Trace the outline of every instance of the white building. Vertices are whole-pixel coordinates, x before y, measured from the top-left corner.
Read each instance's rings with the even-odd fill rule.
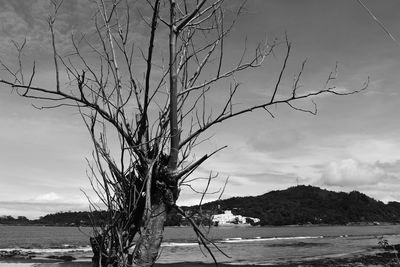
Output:
[[[212,222],[215,224],[219,225],[223,225],[242,224],[250,224],[248,223],[247,223],[247,219],[249,219],[256,223],[260,222],[260,219],[256,218],[248,217],[244,217],[240,215],[233,215],[231,211],[229,210],[225,210],[223,214],[217,214],[212,216]]]

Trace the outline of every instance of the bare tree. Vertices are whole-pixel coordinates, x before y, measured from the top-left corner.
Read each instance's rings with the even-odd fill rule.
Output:
[[[236,65],[225,67],[224,43],[243,7],[239,7],[231,21],[224,18],[224,0],[207,1],[163,0],[146,1],[148,10],[138,12],[152,15],[141,17],[148,27],[147,46],[139,48],[143,59],[140,64],[135,53],[135,39],[129,2],[96,0],[96,10],[94,18],[94,35],[72,34],[71,41],[74,51],[63,56],[57,52],[57,41],[54,29],[61,2],[52,1],[52,12],[48,19],[51,42],[55,84],[53,89],[34,84],[35,61],[29,74],[24,72],[28,63],[23,62],[22,51],[26,43],[14,43],[19,55],[14,68],[2,61],[3,73],[0,82],[13,88],[20,96],[37,101],[44,101],[41,107],[46,109],[66,106],[78,109],[89,132],[94,147],[93,160],[88,160],[89,168],[88,175],[95,191],[107,210],[107,224],[102,226],[91,240],[94,253],[94,265],[100,266],[152,266],[158,257],[165,221],[170,210],[175,209],[183,216],[187,214],[176,204],[181,187],[194,179],[187,179],[201,164],[222,148],[197,158],[192,157],[192,149],[207,138],[203,134],[215,125],[254,111],[266,112],[268,116],[274,116],[270,108],[278,104],[287,105],[295,110],[316,114],[317,108],[311,97],[323,94],[346,95],[358,92],[366,87],[350,92],[340,92],[332,84],[336,78],[336,71],[331,72],[319,91],[299,91],[305,61],[301,66],[287,95],[279,93],[291,50],[291,44],[287,39],[280,43],[261,43],[250,52],[245,48]],[[236,105],[236,97],[241,84],[235,79],[238,73],[259,68],[277,45],[285,47],[285,57],[274,85],[264,99],[257,104],[249,106]],[[209,94],[216,88],[226,88],[226,99],[217,111],[208,109]],[[201,245],[209,251],[215,260],[210,247],[214,245],[189,217]],[[108,135],[119,142],[118,148],[108,144]],[[311,98],[312,108],[305,108],[303,101]],[[93,209],[102,209],[95,202],[91,202]],[[61,77],[68,77],[68,82],[63,85]]]

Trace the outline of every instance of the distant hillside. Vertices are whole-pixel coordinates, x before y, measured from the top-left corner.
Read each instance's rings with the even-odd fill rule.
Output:
[[[387,205],[380,201],[377,201],[357,191],[347,193],[330,191],[311,186],[305,186],[303,185],[279,191],[272,191],[263,195],[252,197],[238,197],[206,203],[202,207],[202,217],[197,214],[198,210],[198,206],[187,207],[183,207],[184,211],[198,222],[205,222],[209,219],[211,214],[221,213],[225,210],[232,210],[233,214],[249,217],[255,217],[261,220],[260,225],[282,225],[305,224],[336,224],[359,223],[382,222],[400,223],[400,203],[396,202],[389,202]],[[22,216],[15,218],[8,216],[0,217],[0,224],[12,224],[25,225],[29,224],[50,225],[71,225],[92,226],[91,219],[92,217],[96,223],[103,222],[106,217],[106,212],[96,212],[89,217],[89,212],[61,212],[63,213],[50,214],[35,220],[29,220]],[[189,224],[178,213],[172,212],[167,220],[166,225],[171,226]]]
[[[273,225],[310,224],[344,224],[352,222],[391,222],[396,223],[400,222],[400,203],[396,202],[389,202],[387,205],[380,201],[377,201],[357,191],[347,193],[330,191],[311,186],[305,186],[303,185],[279,191],[272,191],[263,195],[252,197],[238,197],[207,203],[203,205],[203,209],[208,210],[214,209],[223,210],[232,210],[234,214],[238,214],[251,217],[256,217],[261,219],[261,225]]]
[[[30,220],[23,216],[18,216],[16,219],[11,216],[0,216],[0,224],[15,225],[40,225],[63,226],[92,226],[92,220],[98,224],[102,224],[105,220],[106,213],[96,211],[92,213],[85,211],[79,212],[60,212],[53,214],[49,214],[34,220]]]

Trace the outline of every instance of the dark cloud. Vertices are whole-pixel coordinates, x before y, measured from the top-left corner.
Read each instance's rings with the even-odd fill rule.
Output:
[[[288,130],[273,130],[262,132],[255,136],[253,136],[249,139],[248,144],[254,149],[258,151],[272,152],[285,150],[289,149],[293,149],[293,148],[298,146],[301,141],[304,137],[298,130],[294,129]]]
[[[380,161],[376,162],[376,165],[381,168],[387,172],[400,174],[400,160],[396,160],[398,161],[390,162],[382,162]]]

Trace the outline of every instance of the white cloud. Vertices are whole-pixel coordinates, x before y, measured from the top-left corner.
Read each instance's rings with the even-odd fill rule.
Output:
[[[65,211],[78,211],[89,210],[89,203],[70,203],[48,202],[34,202],[32,201],[20,202],[0,201],[0,216],[5,215],[10,215],[14,217],[19,216],[25,216],[31,219],[46,215],[47,214]]]
[[[52,213],[70,211],[80,211],[89,210],[89,202],[83,194],[67,194],[52,192],[40,194],[35,197],[18,200],[0,200],[0,216],[4,215],[19,216],[25,216],[31,219],[46,215]],[[105,206],[101,203],[99,198],[92,192],[87,192],[93,204],[94,203],[101,208]]]
[[[342,187],[351,185],[354,186],[368,185],[377,184],[385,179],[387,176],[386,172],[381,168],[373,164],[369,164],[357,161],[353,159],[347,159],[336,162],[332,162],[327,165],[323,171],[320,181],[325,185],[332,186],[340,186]]]
[[[378,161],[387,162],[391,162],[399,160],[399,156],[398,152],[400,148],[400,141],[396,138],[386,138],[382,135],[380,139],[376,138],[367,138],[357,141],[353,144],[348,147],[348,151],[352,158],[355,158],[360,161],[372,163]]]
[[[53,192],[51,192],[46,194],[40,195],[34,198],[34,201],[43,202],[49,202],[58,201],[62,198],[59,195]]]

